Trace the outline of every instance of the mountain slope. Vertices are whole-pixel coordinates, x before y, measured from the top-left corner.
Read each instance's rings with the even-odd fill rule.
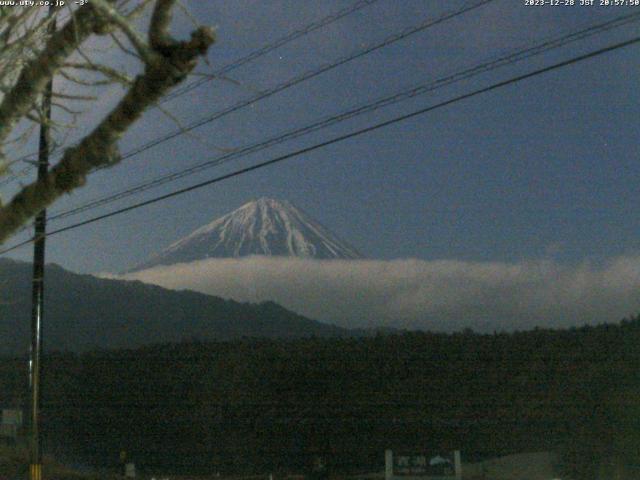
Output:
[[[143,263],[135,267],[133,271],[141,270],[160,265],[168,265],[209,258],[232,258],[252,255],[289,256],[323,259],[354,259],[362,257],[356,250],[339,239],[334,234],[290,203],[266,198],[262,198],[246,204],[236,210],[201,227]]]
[[[202,340],[223,340],[241,337],[293,338],[309,336],[341,336],[350,335],[348,330],[311,320],[288,310],[272,302],[257,304],[240,303],[190,291],[175,291],[134,281],[110,280],[72,273],[54,265],[48,265],[46,271],[45,297],[44,348],[49,351],[56,350],[82,351],[97,348],[131,348],[144,345],[193,339]],[[0,277],[3,281],[0,289],[0,354],[20,354],[28,352],[30,320],[31,264],[0,259]]]

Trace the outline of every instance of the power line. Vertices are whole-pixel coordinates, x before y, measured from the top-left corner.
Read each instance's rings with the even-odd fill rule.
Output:
[[[376,44],[356,51],[333,62],[302,74],[245,100],[213,113],[184,127],[150,141],[125,153],[121,157],[121,161],[128,159],[165,142],[189,132],[195,129],[260,101],[345,64],[404,39],[408,37],[485,5],[496,0],[479,0],[470,5],[465,6],[432,19],[427,19],[414,27],[409,27],[398,33],[393,34]],[[95,170],[110,168],[105,166]]]
[[[389,120],[333,138],[317,144],[297,150],[251,166],[205,181],[135,204],[64,227],[51,231],[46,235],[49,236],[68,231],[152,204],[232,178],[329,146],[415,117],[500,88],[607,53],[635,44],[640,42],[640,36],[635,38],[622,42],[539,69],[507,80],[501,81],[466,94],[463,94],[437,104],[395,117]],[[11,251],[34,241],[33,237],[1,251],[0,255]]]
[[[640,19],[640,12],[629,14],[545,41],[534,46],[518,50],[501,57],[444,77],[380,99],[376,101],[321,120],[307,126],[295,129],[247,146],[185,169],[158,177],[154,179],[92,201],[65,211],[50,216],[51,221],[57,220],[81,213],[179,179],[270,147],[364,114],[437,89],[522,60],[611,29]]]
[[[19,178],[24,176],[36,167],[29,165],[22,168],[20,171],[12,173],[2,180],[0,182],[0,188],[11,183]],[[11,163],[16,163],[21,161],[25,161],[34,156],[33,154],[28,154],[16,160]]]
[[[214,79],[214,77],[224,75],[244,65],[249,62],[267,54],[303,36],[328,25],[350,14],[369,6],[379,0],[361,0],[356,2],[352,5],[310,24],[283,37],[268,45],[266,45],[233,62],[228,64],[213,72],[211,77],[200,79],[175,90],[161,100],[162,103],[171,100],[184,94]]]
[[[391,35],[378,43],[351,53],[333,62],[304,73],[254,96],[211,114],[184,127],[152,140],[121,155],[121,161],[135,156],[158,145],[189,132],[195,129],[274,95],[294,86],[311,79],[345,64],[395,43],[408,37],[485,5],[496,0],[479,0],[472,4],[444,14],[433,19],[428,19],[415,26],[407,28],[400,32]],[[111,167],[102,167],[95,170],[105,169]]]
[[[258,102],[347,63],[381,49],[406,38],[483,6],[496,0],[479,0],[472,4],[444,14],[433,19],[428,19],[415,26],[404,29],[402,32],[391,35],[380,42],[340,58],[332,63],[326,64],[315,70],[311,70],[245,100],[239,102],[179,129],[150,141],[120,156],[122,161],[135,156],[149,149],[187,133],[193,130]],[[219,72],[213,75],[221,75],[222,70],[228,67],[223,67]],[[100,167],[95,170],[100,170],[111,167]],[[268,51],[274,50],[267,45]],[[234,66],[235,62],[229,66]]]
[[[375,3],[380,0],[358,0],[355,3],[336,12],[311,23],[280,38],[269,44],[265,45],[234,61],[216,70],[207,78],[200,79],[175,90],[161,100],[160,103],[164,103],[185,94],[201,85],[230,72],[279,48],[301,37],[333,23],[347,16]],[[34,167],[30,165],[0,181],[0,187],[7,185],[18,178],[27,175]],[[38,156],[38,152],[34,152],[30,154],[26,154],[12,161],[11,164],[17,163]]]
[[[464,6],[454,11],[442,15],[434,19],[428,19],[417,25],[391,35],[380,42],[371,46],[358,50],[335,61],[324,65],[314,70],[308,71],[259,94],[237,103],[231,106],[213,113],[182,128],[150,141],[122,155],[121,160],[128,159],[156,146],[221,118],[299,84],[309,80],[338,67],[395,43],[408,37],[485,5],[496,0],[480,0],[468,6]]]
[[[37,158],[40,152],[33,152],[29,154],[25,154],[20,157],[12,160],[6,165],[10,166],[17,163],[22,162],[27,162],[32,163],[24,167],[17,172],[12,173],[6,177],[0,180],[0,188],[9,184],[21,177],[25,176],[27,174],[32,170],[36,168]],[[52,146],[50,150],[50,156],[61,149],[60,144],[56,146]]]
[[[398,33],[393,34],[376,44],[354,52],[331,63],[323,66],[318,69],[306,72],[265,92],[215,113],[188,126],[159,138],[153,140],[144,145],[122,155],[120,160],[125,160],[162,143],[222,117],[300,83],[310,79],[344,64],[378,50],[417,33],[490,3],[495,0],[479,0],[472,4],[444,14],[434,19],[427,19],[416,26],[410,27]],[[99,170],[107,167],[96,169]]]

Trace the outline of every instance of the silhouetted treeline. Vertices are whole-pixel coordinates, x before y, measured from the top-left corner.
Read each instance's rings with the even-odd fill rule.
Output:
[[[168,344],[134,350],[49,355],[45,360],[43,417],[48,451],[101,465],[117,465],[120,450],[125,450],[141,469],[180,472],[258,472],[299,471],[309,465],[313,455],[325,455],[334,471],[369,471],[382,468],[385,448],[429,448],[435,450],[461,449],[466,461],[525,451],[550,450],[561,452],[566,467],[574,472],[574,478],[586,479],[609,463],[640,465],[640,317],[617,324],[557,331],[537,330],[522,333],[483,335],[468,332],[453,334],[410,333],[367,338],[278,340],[241,340],[229,342]],[[10,403],[26,386],[26,361],[9,358],[0,363],[1,401]]]

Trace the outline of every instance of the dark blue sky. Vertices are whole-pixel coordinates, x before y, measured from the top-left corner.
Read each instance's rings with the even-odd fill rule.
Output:
[[[290,200],[372,258],[416,258],[514,262],[550,256],[566,264],[640,253],[638,206],[640,115],[638,82],[640,46],[632,46],[476,97],[366,135],[195,192],[51,238],[47,259],[79,272],[121,271],[194,229],[256,197],[265,196]],[[87,186],[50,209],[54,213],[168,172],[193,165],[218,154],[217,148],[236,148],[418,84],[433,80],[511,51],[636,10],[640,7],[528,7],[520,0],[496,1],[352,62],[128,160],[116,168],[93,175]],[[317,67],[468,2],[447,1],[382,0],[228,74],[238,83],[214,81],[164,105],[185,124]],[[350,1],[239,1],[185,1],[197,22],[217,26],[218,38],[200,72],[208,72],[352,3]],[[55,228],[224,173],[478,88],[639,34],[634,23],[422,96],[105,207],[50,225]],[[122,142],[123,152],[177,127],[157,112],[150,112]],[[186,31],[192,25],[178,17],[177,30]],[[27,247],[13,256],[28,259],[31,253]]]

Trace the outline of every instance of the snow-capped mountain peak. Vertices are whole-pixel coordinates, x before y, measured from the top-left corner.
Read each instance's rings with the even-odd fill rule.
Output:
[[[361,258],[360,254],[352,247],[340,240],[331,232],[289,202],[267,198],[261,198],[247,203],[236,210],[205,225],[179,240],[134,269],[139,270],[159,265],[167,265],[209,258],[230,258],[254,255],[283,256],[324,259],[350,259]]]

